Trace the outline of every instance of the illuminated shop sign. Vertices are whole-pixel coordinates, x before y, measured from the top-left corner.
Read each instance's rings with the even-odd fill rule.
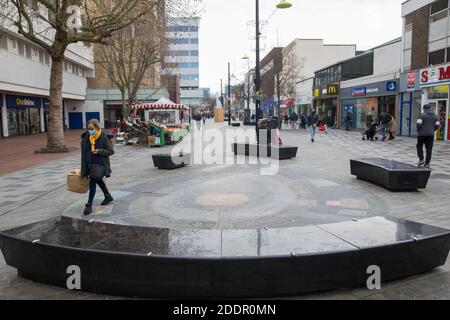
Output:
[[[41,98],[33,97],[17,96],[7,95],[7,106],[10,107],[41,107]]]
[[[367,92],[367,91],[366,87],[356,87],[358,88],[353,88],[352,91],[352,97],[361,97],[366,96]]]
[[[446,83],[450,82],[450,65],[444,65],[446,66],[437,67],[433,67],[425,69],[422,69],[420,73],[420,82],[421,86],[431,85],[436,84],[442,83]]]

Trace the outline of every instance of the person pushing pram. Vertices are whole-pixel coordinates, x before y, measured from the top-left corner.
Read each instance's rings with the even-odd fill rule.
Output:
[[[375,120],[375,109],[373,106],[371,110],[367,115],[366,118],[366,129],[363,134],[363,141],[367,140],[370,141],[374,141],[377,139],[376,136],[378,129],[378,124]]]

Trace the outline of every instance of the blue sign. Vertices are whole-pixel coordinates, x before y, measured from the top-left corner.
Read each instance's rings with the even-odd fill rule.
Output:
[[[29,107],[41,107],[42,99],[37,97],[18,96],[8,95],[6,96],[7,100],[7,107],[13,108],[16,107],[26,108]]]
[[[386,84],[386,91],[390,92],[394,92],[397,91],[397,82],[395,81],[388,81]]]
[[[352,97],[361,97],[366,96],[366,91],[367,91],[366,87],[356,87],[358,88],[353,88],[352,91]]]
[[[270,99],[269,99],[261,101],[261,110],[266,111],[274,110],[276,108],[277,104],[273,98],[272,98]]]

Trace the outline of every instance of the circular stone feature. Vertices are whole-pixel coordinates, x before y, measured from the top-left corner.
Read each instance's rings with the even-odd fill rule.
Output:
[[[248,196],[240,194],[208,194],[196,198],[196,203],[204,206],[211,207],[232,207],[241,205],[247,203],[250,199]]]
[[[386,215],[389,211],[384,201],[376,193],[370,192],[357,183],[344,184],[299,165],[286,164],[281,167],[276,175],[262,175],[259,165],[237,165],[233,167],[210,166],[186,168],[178,172],[176,176],[164,172],[127,186],[123,186],[113,192],[114,203],[105,207],[99,206],[104,197],[100,192],[94,204],[94,215],[87,217],[82,216],[85,205],[84,198],[64,210],[64,216],[80,219],[94,219],[99,222],[133,226],[165,228],[171,229],[244,230],[255,228],[279,228],[326,224]]]

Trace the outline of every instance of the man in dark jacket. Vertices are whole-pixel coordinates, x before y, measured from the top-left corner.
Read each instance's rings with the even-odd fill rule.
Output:
[[[317,115],[315,110],[313,110],[311,114],[308,116],[307,123],[311,131],[311,142],[314,143],[315,141],[316,130],[318,122],[318,115]]]
[[[84,215],[90,215],[92,212],[92,207],[96,191],[96,186],[98,185],[104,193],[105,199],[101,204],[102,206],[110,204],[114,200],[108,190],[104,180],[105,177],[110,177],[112,172],[110,162],[110,158],[114,153],[114,149],[111,141],[106,133],[102,131],[98,120],[94,119],[88,122],[88,131],[81,136],[81,177],[89,177],[90,180],[89,185],[90,188],[88,201],[84,211]]]
[[[420,116],[417,121],[417,129],[418,135],[417,152],[419,159],[418,166],[424,166],[429,169],[431,161],[435,135],[436,130],[439,130],[440,124],[438,117],[432,109],[431,105],[426,104],[423,108],[423,112]],[[424,144],[426,148],[426,158],[424,158],[423,148]]]
[[[383,111],[380,116],[379,120],[380,124],[380,128],[382,135],[382,141],[385,141],[387,137],[387,129],[388,125],[391,120],[391,118],[389,114],[387,113],[386,109],[383,109]]]

